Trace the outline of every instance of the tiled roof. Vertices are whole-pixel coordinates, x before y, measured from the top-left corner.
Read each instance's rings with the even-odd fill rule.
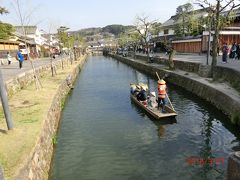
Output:
[[[35,34],[37,27],[38,26],[24,26],[25,32],[26,30],[26,35],[33,34]],[[16,33],[24,35],[23,29],[22,26],[15,26],[16,32]]]

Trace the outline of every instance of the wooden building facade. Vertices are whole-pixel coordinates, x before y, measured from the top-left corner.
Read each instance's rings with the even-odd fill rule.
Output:
[[[202,40],[201,38],[196,38],[198,39],[192,39],[180,40],[172,41],[172,45],[174,49],[178,52],[183,53],[199,53],[201,52]]]
[[[11,52],[9,53],[13,56],[15,56],[16,52],[18,51],[19,43],[18,41],[14,41],[0,40],[0,58],[5,58],[8,51],[9,52]]]

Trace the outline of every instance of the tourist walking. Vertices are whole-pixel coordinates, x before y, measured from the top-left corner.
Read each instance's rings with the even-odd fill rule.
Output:
[[[227,63],[227,59],[228,51],[229,50],[227,45],[228,44],[224,43],[222,49],[223,54],[222,57],[222,61],[223,63]]]
[[[12,58],[9,52],[7,52],[7,56],[8,64],[9,66],[11,64],[11,60]]]
[[[17,53],[17,58],[19,62],[19,67],[21,70],[22,66],[24,60],[24,57],[20,51],[20,49]]]
[[[236,55],[236,59],[238,59],[239,61],[240,57],[240,44],[238,42],[237,46]]]
[[[229,56],[229,58],[234,59],[235,59],[236,55],[237,47],[237,45],[235,41],[232,45]]]

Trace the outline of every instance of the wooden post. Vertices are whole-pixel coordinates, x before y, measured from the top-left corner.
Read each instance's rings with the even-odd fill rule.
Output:
[[[5,117],[8,129],[9,130],[13,129],[13,123],[9,107],[8,102],[7,94],[6,91],[3,79],[1,69],[0,72],[0,93],[2,105],[4,112]]]

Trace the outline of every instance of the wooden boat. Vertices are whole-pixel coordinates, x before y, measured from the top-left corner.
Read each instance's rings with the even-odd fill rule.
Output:
[[[165,105],[165,110],[166,112],[165,113],[159,112],[161,111],[156,108],[154,108],[147,106],[145,106],[142,102],[138,101],[136,97],[134,95],[130,94],[130,96],[133,102],[143,109],[144,110],[150,115],[156,119],[159,119],[169,117],[173,117],[177,116],[177,115],[176,111],[171,108],[167,105]]]

